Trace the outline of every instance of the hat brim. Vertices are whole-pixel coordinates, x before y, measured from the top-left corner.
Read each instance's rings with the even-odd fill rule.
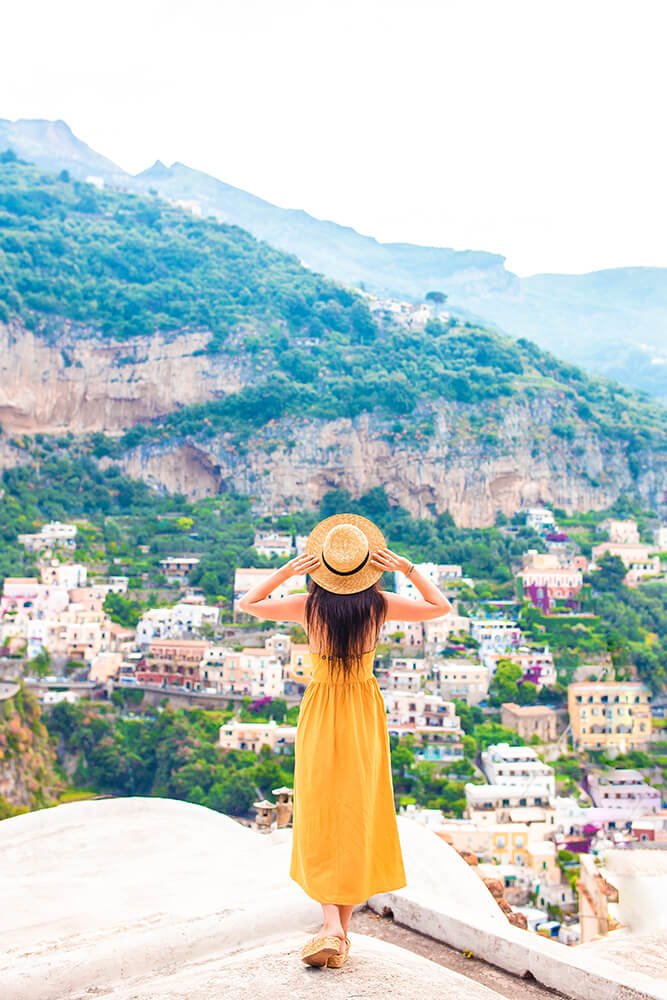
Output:
[[[353,524],[364,532],[368,541],[370,557],[379,549],[387,547],[383,533],[373,522],[359,515],[347,513],[333,515],[319,522],[312,530],[305,544],[305,553],[318,556],[322,561],[322,549],[325,538],[330,529],[339,524]],[[318,585],[331,592],[342,594],[355,593],[369,588],[379,580],[385,570],[373,565],[368,561],[358,572],[348,576],[340,576],[329,570],[321,560],[319,567],[309,574]]]

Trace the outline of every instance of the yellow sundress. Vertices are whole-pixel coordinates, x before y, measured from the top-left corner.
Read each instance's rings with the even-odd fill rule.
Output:
[[[312,654],[313,674],[302,698],[296,734],[293,809],[293,835],[289,875],[307,894],[321,903],[356,904],[379,892],[401,888],[407,885],[397,825],[390,760],[390,748],[385,705],[373,671],[374,649],[363,656],[362,668],[346,681],[337,670],[334,680],[329,677],[329,664],[325,654]]]

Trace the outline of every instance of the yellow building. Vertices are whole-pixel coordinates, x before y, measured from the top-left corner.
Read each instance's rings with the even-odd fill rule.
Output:
[[[650,739],[652,726],[649,689],[640,682],[582,682],[570,684],[568,688],[568,706],[572,738],[575,749],[604,750],[613,747],[623,752],[646,749]]]
[[[312,678],[312,660],[309,648],[307,644],[301,644],[293,643],[290,649],[290,653],[288,679],[299,684],[307,685]]]
[[[529,863],[528,845],[529,841],[529,828],[526,824],[514,823],[493,825],[490,829],[491,841],[489,851],[492,861],[499,864],[525,865]]]

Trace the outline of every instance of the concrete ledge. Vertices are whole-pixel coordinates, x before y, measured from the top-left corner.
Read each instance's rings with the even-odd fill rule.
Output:
[[[667,981],[643,974],[641,954],[634,955],[631,967],[624,967],[597,956],[590,950],[583,952],[514,927],[504,918],[504,925],[480,919],[474,911],[460,907],[454,913],[444,893],[439,902],[425,900],[425,894],[406,889],[375,895],[368,900],[368,905],[380,914],[388,907],[398,922],[462,951],[468,949],[485,961],[519,976],[530,974],[541,984],[576,1000],[667,1000]]]

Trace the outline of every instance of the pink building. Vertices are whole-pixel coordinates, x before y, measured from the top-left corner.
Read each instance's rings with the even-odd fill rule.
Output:
[[[384,623],[380,632],[380,641],[387,642],[397,645],[405,645],[421,647],[423,643],[423,633],[422,622],[402,621],[391,620]]]
[[[41,583],[34,578],[11,578],[7,577],[4,581],[3,592],[0,602],[0,613],[6,613],[12,611],[29,613],[31,617],[41,618],[49,615],[57,615],[67,608],[69,601],[68,591],[64,587]]]
[[[150,643],[148,652],[137,667],[136,674],[138,681],[146,683],[182,686],[189,690],[199,690],[201,677],[200,671],[202,661],[209,646],[206,641],[165,639]]]
[[[563,602],[573,608],[578,605],[578,597],[583,583],[582,570],[574,563],[561,564],[557,555],[551,553],[543,554],[531,549],[522,558],[523,567],[516,577],[521,581],[523,592],[536,607],[548,614],[556,601]]]
[[[659,811],[662,803],[660,791],[647,783],[641,773],[635,770],[617,768],[598,774],[591,774],[588,778],[588,790],[594,804],[597,808],[623,811],[623,814],[644,815]]]

